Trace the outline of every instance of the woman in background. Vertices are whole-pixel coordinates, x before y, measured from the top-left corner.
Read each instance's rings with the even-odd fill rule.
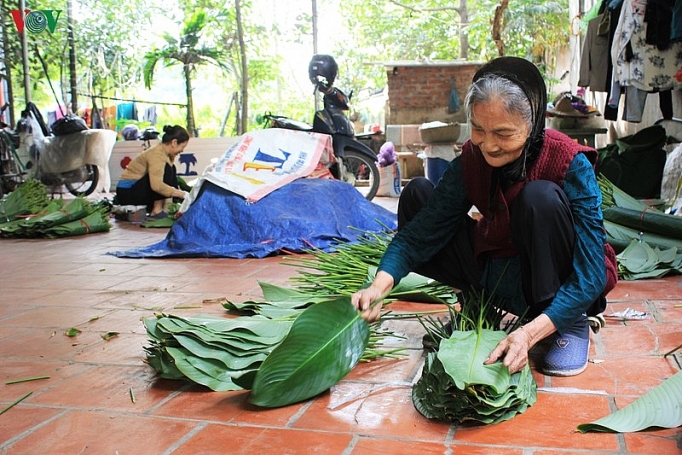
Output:
[[[181,154],[189,142],[189,135],[185,128],[177,125],[173,126],[167,125],[163,129],[163,134],[161,142],[142,152],[131,161],[123,172],[117,186],[115,204],[120,205],[145,205],[151,219],[160,219],[168,216],[167,205],[172,198],[185,198],[186,192],[179,189],[177,176],[174,162],[177,156]]]

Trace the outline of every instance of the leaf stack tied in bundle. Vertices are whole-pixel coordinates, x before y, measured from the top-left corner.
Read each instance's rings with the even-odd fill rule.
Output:
[[[604,224],[607,234],[607,240],[614,248],[618,252],[622,251],[634,240],[644,241],[652,247],[657,247],[664,249],[675,247],[682,252],[682,217],[664,213],[632,197],[616,186],[603,176],[599,176],[598,181],[602,194],[602,210],[604,218]]]
[[[111,226],[108,220],[111,207],[104,203],[94,203],[79,196],[67,203],[62,199],[53,200],[39,213],[7,223],[0,225],[0,237],[29,238],[37,238],[42,237],[55,238],[99,232],[104,232],[110,230]]]
[[[506,314],[481,295],[471,292],[475,296],[463,302],[460,312],[450,312],[456,317],[452,321],[452,334],[448,336],[441,329],[431,335],[440,340],[438,350],[428,354],[420,379],[413,387],[412,398],[415,408],[426,418],[456,423],[470,423],[489,424],[503,422],[524,411],[537,400],[537,386],[528,364],[519,372],[512,374],[500,361],[490,365],[482,364],[488,355],[508,333],[499,328]],[[506,329],[513,330],[518,326],[518,322],[507,324]]]
[[[12,192],[0,199],[0,226],[5,223],[19,219],[25,215],[35,214],[40,212],[46,208],[50,201],[47,195],[47,188],[39,181],[35,179],[29,179],[20,185]]]
[[[617,253],[619,277],[625,280],[632,280],[662,277],[670,273],[682,273],[682,217],[664,213],[632,197],[617,187],[601,175],[598,180],[602,194],[602,208],[607,239]]]
[[[169,315],[160,315],[153,318],[147,318],[143,321],[150,339],[150,345],[144,348],[147,354],[147,363],[154,368],[160,377],[168,379],[181,379],[203,385],[215,391],[224,391],[249,389],[255,373],[273,348],[281,342],[291,327],[292,320],[272,320],[258,316],[231,318],[200,317],[186,318]]]

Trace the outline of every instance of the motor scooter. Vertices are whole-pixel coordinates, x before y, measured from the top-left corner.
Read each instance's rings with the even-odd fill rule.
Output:
[[[26,148],[29,159],[25,165],[27,177],[37,179],[50,188],[53,194],[63,192],[63,188],[75,196],[86,196],[92,194],[96,189],[99,182],[99,168],[94,164],[87,162],[87,138],[77,132],[60,136],[56,136],[52,134],[46,135],[47,129],[42,122],[42,118],[38,119],[34,110],[29,107],[22,114],[22,118],[18,124],[18,129],[22,147]]]
[[[309,79],[315,86],[315,92],[320,91],[323,95],[323,109],[316,111],[312,125],[285,117],[267,113],[264,117],[267,122],[267,127],[282,128],[326,134],[331,135],[336,162],[331,164],[329,170],[335,178],[350,183],[368,200],[372,200],[376,194],[379,186],[379,172],[376,162],[378,157],[370,148],[356,139],[353,124],[345,113],[350,109],[349,105],[352,94],[348,96],[333,85],[338,72],[338,66],[332,56],[323,54],[317,54],[312,57],[309,67]]]

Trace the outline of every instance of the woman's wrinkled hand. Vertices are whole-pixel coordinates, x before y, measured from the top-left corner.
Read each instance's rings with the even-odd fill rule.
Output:
[[[512,374],[522,370],[528,362],[528,352],[532,346],[531,342],[531,338],[523,326],[514,331],[500,341],[484,362],[485,366],[502,359],[503,365],[507,367]]]
[[[383,298],[383,294],[380,290],[373,286],[369,287],[358,291],[351,295],[351,302],[361,313],[362,318],[371,323],[379,319],[382,307],[381,301],[372,307],[372,303]]]

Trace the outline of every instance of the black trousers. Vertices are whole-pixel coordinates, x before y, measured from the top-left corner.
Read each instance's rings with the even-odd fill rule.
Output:
[[[530,318],[541,313],[553,299],[561,285],[573,271],[573,249],[575,241],[575,234],[570,204],[564,192],[558,185],[548,181],[533,181],[526,184],[511,206],[511,229],[514,243],[519,253],[522,287]],[[468,217],[450,241],[434,257],[414,271],[464,291],[471,289],[478,291],[482,289],[482,267],[474,255],[473,229],[476,221]],[[417,178],[410,181],[401,192],[398,208],[398,229],[408,223],[425,204],[433,192],[434,185],[426,178]]]
[[[115,203],[118,205],[146,205],[147,211],[151,211],[154,201],[166,199],[168,198],[152,190],[149,175],[147,174],[138,180],[132,187],[128,188],[117,187]],[[163,182],[168,185],[177,188],[178,182],[175,165],[166,164],[164,171]]]

